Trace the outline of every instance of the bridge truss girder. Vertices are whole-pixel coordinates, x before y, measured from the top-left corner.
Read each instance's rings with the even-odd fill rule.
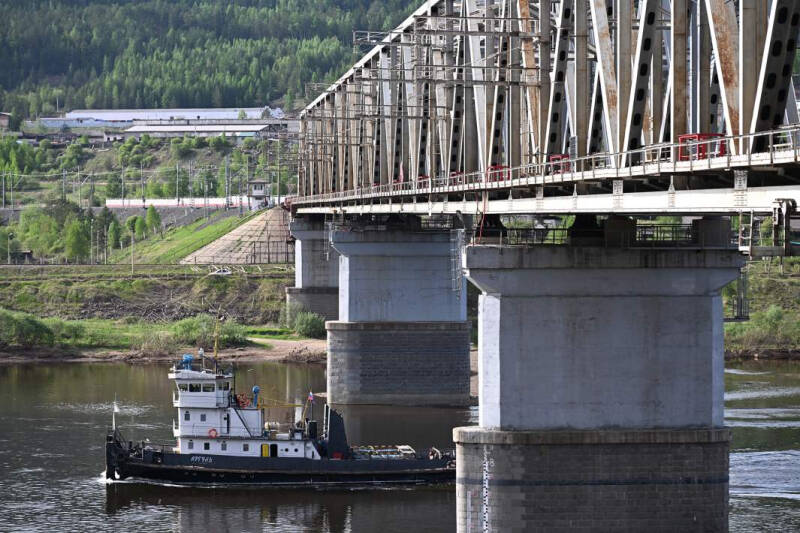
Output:
[[[621,170],[638,163],[635,156],[620,153],[667,141],[676,142],[683,133],[711,133],[732,136],[771,130],[797,118],[791,71],[800,19],[800,4],[792,1],[714,0],[428,0],[394,31],[383,34],[379,43],[305,108],[301,116],[300,197],[399,183],[506,169],[514,180],[519,166],[546,163],[554,156],[607,153],[610,166]],[[727,147],[734,155],[765,150],[758,142],[742,140]],[[368,42],[356,35],[356,45]]]

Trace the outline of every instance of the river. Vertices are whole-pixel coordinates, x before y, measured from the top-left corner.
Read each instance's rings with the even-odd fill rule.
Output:
[[[0,530],[5,531],[269,531],[392,532],[453,531],[455,527],[455,492],[453,486],[400,489],[368,489],[354,490],[185,488],[123,482],[106,484],[101,475],[104,468],[104,435],[111,422],[112,401],[116,395],[121,412],[116,419],[129,439],[170,440],[172,419],[171,388],[164,365],[131,366],[123,364],[0,365]],[[752,363],[735,364],[726,369],[726,421],[733,429],[730,482],[732,531],[800,531],[800,363]],[[432,445],[451,449],[451,427],[476,423],[477,409],[370,407],[342,408],[351,443],[408,443],[423,450]],[[290,403],[301,403],[310,391],[321,392],[325,389],[324,366],[266,363],[238,365],[239,390],[258,384],[264,397]],[[267,418],[283,421],[292,416],[291,408],[274,408]]]

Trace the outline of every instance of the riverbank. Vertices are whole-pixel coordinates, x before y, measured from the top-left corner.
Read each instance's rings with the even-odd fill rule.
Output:
[[[132,271],[130,265],[89,265],[73,266],[63,265],[49,266],[0,266],[0,308],[28,313],[40,318],[56,318],[64,320],[105,319],[137,319],[150,322],[173,321],[218,309],[225,314],[245,324],[263,324],[277,321],[285,300],[285,288],[293,283],[293,269],[291,265],[237,266],[236,271],[227,276],[213,275],[215,268],[190,265],[136,265]]]
[[[777,259],[751,262],[748,266],[748,277],[749,281],[748,296],[750,316],[748,321],[725,323],[725,340],[726,360],[756,360],[761,359],[800,360],[800,258],[784,258],[782,263]],[[724,289],[723,296],[726,302],[726,310],[729,315],[735,288],[731,285]]]
[[[0,350],[0,365],[26,363],[34,364],[53,363],[73,363],[122,362],[134,364],[167,363],[176,360],[182,353],[195,353],[197,348],[186,346],[180,348],[173,353],[150,353],[139,350],[130,350],[64,347],[11,348],[7,347]],[[317,364],[326,362],[326,341],[317,339],[275,339],[265,343],[254,342],[250,345],[219,350],[218,357],[221,361],[234,362],[255,362],[260,361],[271,362]]]
[[[794,349],[754,349],[750,350],[725,350],[725,362],[762,361],[800,361],[800,350]]]

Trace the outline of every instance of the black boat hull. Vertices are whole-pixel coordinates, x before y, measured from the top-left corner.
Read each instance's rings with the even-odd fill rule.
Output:
[[[296,486],[305,485],[319,486],[338,485],[405,485],[455,482],[455,473],[454,469],[435,469],[420,471],[409,471],[405,470],[373,472],[355,472],[283,471],[258,470],[254,471],[211,469],[200,467],[188,467],[155,465],[127,462],[121,470],[120,475],[122,479],[128,478],[182,484],[247,484]]]
[[[304,485],[320,486],[335,485],[397,485],[447,483],[455,482],[455,469],[451,459],[374,459],[360,460],[304,459],[226,456],[219,455],[179,454],[146,449],[133,451],[116,439],[110,437],[106,444],[106,476],[110,479],[138,479],[181,484],[221,484]]]

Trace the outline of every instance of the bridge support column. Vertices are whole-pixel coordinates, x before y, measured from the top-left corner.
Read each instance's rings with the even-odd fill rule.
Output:
[[[290,232],[295,238],[295,287],[286,287],[287,306],[297,305],[308,311],[316,313],[328,320],[338,319],[338,293],[339,253],[329,245],[323,222],[313,222],[302,219],[295,219],[289,223]]]
[[[334,231],[331,243],[341,255],[339,278],[339,321],[327,321],[328,341],[327,395],[330,403],[353,404],[462,405],[469,401],[469,357],[470,331],[466,316],[466,288],[460,269],[454,266],[453,257],[460,252],[452,245],[450,232],[423,232],[351,228],[353,231]]]
[[[729,431],[723,427],[723,312],[720,289],[739,274],[740,258],[733,250],[646,250],[573,246],[507,247],[473,246],[466,250],[467,277],[482,290],[479,307],[480,426],[456,428],[458,528],[459,532],[553,530],[619,531],[624,530],[718,531],[727,529]]]

